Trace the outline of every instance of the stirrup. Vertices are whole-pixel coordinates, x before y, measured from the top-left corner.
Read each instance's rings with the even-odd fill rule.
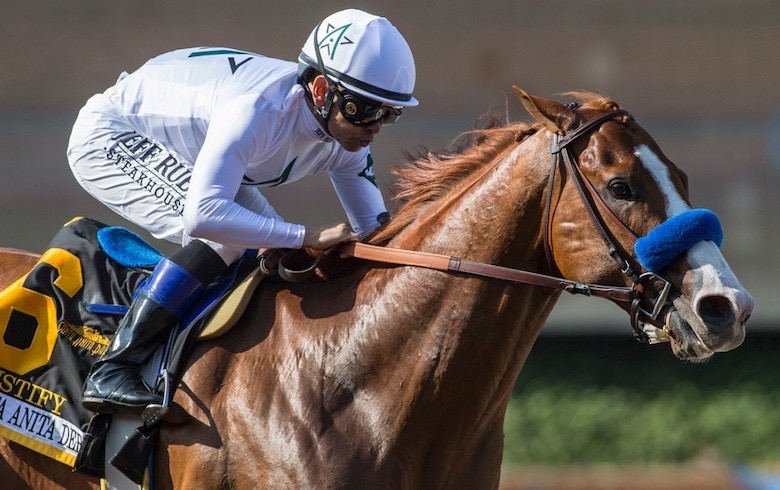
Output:
[[[165,367],[158,379],[158,385],[162,382],[162,400],[160,404],[150,404],[140,413],[143,421],[146,426],[153,426],[161,422],[166,422],[175,425],[180,425],[186,423],[190,417],[189,413],[177,403],[172,400],[175,389],[172,379],[172,373]]]
[[[189,413],[182,407],[178,404],[174,402],[170,402],[168,406],[161,404],[151,404],[144,408],[141,414],[144,424],[151,426],[161,422],[165,422],[175,425],[181,425],[187,422],[190,417]]]

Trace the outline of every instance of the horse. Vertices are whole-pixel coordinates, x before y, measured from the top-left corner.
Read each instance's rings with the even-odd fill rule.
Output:
[[[513,88],[534,121],[498,122],[466,132],[451,149],[438,153],[424,151],[396,169],[398,205],[394,217],[367,241],[388,250],[411,251],[429,258],[449,257],[448,266],[406,265],[406,258],[392,263],[339,257],[347,251],[328,253],[315,279],[297,283],[267,280],[257,289],[239,324],[221,337],[196,344],[174,398],[192,417],[186,424],[161,426],[150,473],[154,488],[498,488],[502,458],[504,417],[516,380],[550,312],[563,291],[607,298],[628,312],[636,336],[648,341],[647,331],[655,332],[681,360],[699,361],[740,346],[755,302],[738,280],[712,239],[697,239],[650,273],[635,252],[635,243],[672,218],[691,210],[686,177],[631,115],[605,96],[583,91],[566,93],[576,101],[567,105]],[[95,479],[65,474],[27,453],[3,444],[4,472],[32,488],[83,488],[97,485]]]
[[[36,263],[39,258],[37,254],[23,250],[14,248],[0,247],[0,287],[3,288],[23,275],[31,269]]]

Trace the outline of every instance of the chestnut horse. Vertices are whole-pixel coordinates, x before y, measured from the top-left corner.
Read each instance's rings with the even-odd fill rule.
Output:
[[[573,292],[642,293],[636,273],[643,272],[633,250],[634,241],[665,221],[690,209],[685,175],[665,157],[652,137],[612,100],[586,92],[571,93],[580,103],[565,105],[514,89],[536,121],[532,124],[513,123],[470,132],[469,144],[445,154],[422,156],[399,170],[399,208],[394,219],[371,239],[373,244],[465,259],[469,263],[503,266],[503,271],[527,271],[533,280],[507,281],[425,267],[383,265],[368,261],[340,261],[326,278],[295,284],[269,280],[259,288],[238,326],[220,338],[197,344],[175,398],[193,417],[188,424],[162,427],[151,472],[154,488],[497,488],[503,449],[503,421],[515,381],[562,289]],[[663,308],[663,315],[643,313],[633,319],[635,326],[653,323],[681,359],[703,359],[741,344],[754,300],[740,284],[713,241],[701,239],[666,265],[660,273],[672,285],[669,293],[643,300]],[[45,465],[17,447],[2,447],[6,470],[35,489],[59,485],[81,488],[95,481],[63,473],[54,460]],[[536,284],[534,278],[558,279],[559,288]],[[575,165],[564,165],[558,156],[564,146]],[[587,191],[578,190],[578,171]],[[635,303],[624,309],[636,314]]]

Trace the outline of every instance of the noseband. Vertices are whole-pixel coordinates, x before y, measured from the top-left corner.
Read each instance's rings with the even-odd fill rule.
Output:
[[[339,250],[348,256],[384,263],[420,267],[443,271],[498,279],[516,283],[554,288],[574,294],[580,294],[608,299],[629,313],[635,338],[647,344],[666,340],[662,331],[664,324],[661,313],[667,303],[667,299],[671,286],[669,282],[654,273],[646,272],[617,241],[604,221],[609,220],[619,232],[634,244],[639,237],[625,225],[604,202],[590,182],[583,174],[570,147],[576,141],[591,130],[619,116],[631,116],[626,110],[615,110],[595,117],[564,136],[554,135],[551,151],[553,156],[544,215],[545,222],[544,243],[550,268],[555,269],[549,244],[550,223],[553,187],[556,169],[562,160],[575,185],[589,215],[597,230],[609,249],[609,254],[616,260],[622,273],[633,281],[632,287],[610,286],[580,283],[563,278],[436,254],[376,246],[354,242],[343,244]]]

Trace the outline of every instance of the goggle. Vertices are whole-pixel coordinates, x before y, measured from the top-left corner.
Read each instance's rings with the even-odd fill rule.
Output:
[[[402,113],[402,107],[384,105],[353,93],[341,86],[337,86],[335,92],[338,98],[338,103],[340,112],[348,122],[357,126],[368,126],[373,124],[378,121],[382,126],[394,124]]]

